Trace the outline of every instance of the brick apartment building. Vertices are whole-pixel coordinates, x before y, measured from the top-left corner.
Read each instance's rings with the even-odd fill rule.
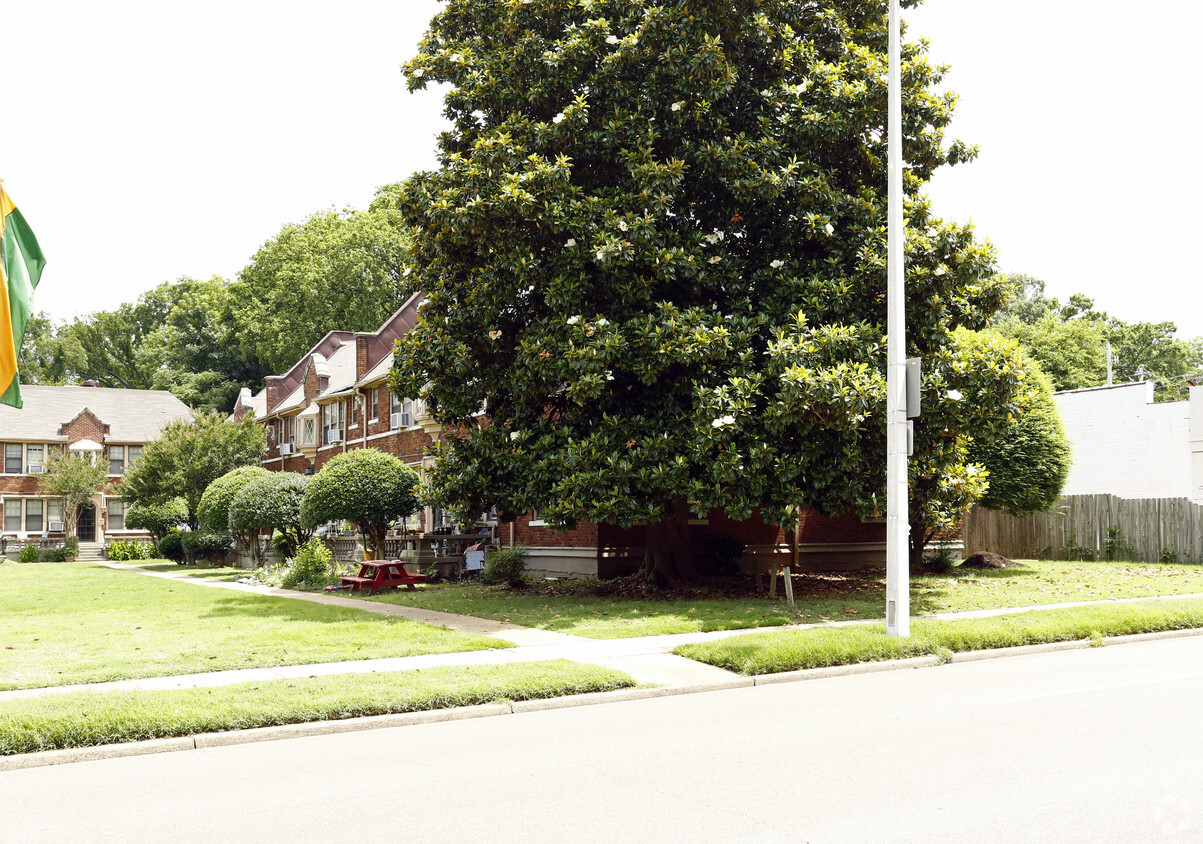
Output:
[[[125,502],[120,498],[119,482],[126,469],[139,458],[144,444],[158,437],[168,422],[191,417],[190,409],[169,392],[96,387],[93,381],[81,386],[22,385],[23,409],[0,405],[0,448],[3,452],[3,466],[0,475],[0,531],[6,539],[64,539],[61,502],[38,492],[38,481],[50,457],[68,452],[91,454],[109,464],[108,480],[80,512],[77,527],[81,558],[88,556],[108,539],[141,536],[141,532],[124,530]]]
[[[393,342],[414,327],[423,295],[418,292],[373,333],[331,331],[284,374],[267,378],[264,389],[253,395],[246,389],[238,398],[232,415],[238,420],[250,412],[268,431],[268,451],[261,464],[271,470],[314,473],[333,456],[354,448],[373,447],[392,454],[421,473],[431,463],[426,450],[440,435],[443,427],[427,414],[421,400],[392,396],[387,380],[393,361]],[[884,524],[864,521],[854,516],[831,519],[806,511],[794,536],[785,536],[776,525],[766,525],[758,519],[735,523],[716,511],[707,519],[691,520],[691,541],[700,549],[713,537],[731,537],[746,543],[748,561],[779,555],[792,559],[796,545],[800,569],[845,568],[884,563]],[[569,531],[553,531],[533,514],[526,514],[513,523],[488,522],[501,544],[522,543],[531,547],[530,568],[552,575],[610,577],[632,572],[642,559],[645,541],[643,528],[624,529],[608,524],[581,523]],[[443,526],[444,516],[437,508],[426,508],[420,524],[426,530]]]

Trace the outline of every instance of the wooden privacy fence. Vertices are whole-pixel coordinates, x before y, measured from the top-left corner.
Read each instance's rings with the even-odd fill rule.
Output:
[[[963,539],[966,556],[977,551],[988,551],[1012,558],[1080,559],[1092,552],[1097,559],[1111,558],[1146,562],[1169,561],[1203,563],[1203,506],[1185,498],[1125,499],[1110,495],[1077,495],[1063,497],[1050,511],[1020,518],[975,507],[964,522]]]

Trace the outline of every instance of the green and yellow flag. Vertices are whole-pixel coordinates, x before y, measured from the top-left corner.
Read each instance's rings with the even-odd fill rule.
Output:
[[[0,185],[0,403],[21,407],[17,362],[18,354],[33,305],[33,295],[45,263],[45,259],[34,235],[10,198]]]

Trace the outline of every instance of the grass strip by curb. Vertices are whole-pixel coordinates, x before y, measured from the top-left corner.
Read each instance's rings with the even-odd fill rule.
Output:
[[[839,626],[749,634],[713,642],[678,646],[673,652],[687,658],[732,670],[746,676],[905,658],[928,654],[945,655],[960,652],[1068,641],[1126,635],[1203,627],[1203,601],[1182,600],[1129,604],[1099,605],[1013,614],[980,619],[948,621],[924,620],[912,621],[910,638],[902,639],[887,636],[884,624]]]
[[[25,698],[0,704],[0,756],[279,725],[468,706],[503,700],[531,700],[628,688],[637,684],[631,677],[620,672],[560,659],[542,662],[492,666],[440,667],[414,671],[340,675],[248,683],[222,687],[159,691],[75,692]]]

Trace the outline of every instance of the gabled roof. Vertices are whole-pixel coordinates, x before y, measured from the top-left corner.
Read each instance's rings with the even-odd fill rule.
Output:
[[[155,439],[169,422],[191,418],[191,410],[168,391],[71,386],[22,385],[23,409],[0,404],[0,440],[17,441],[66,441],[66,437],[60,433],[61,426],[70,422],[86,410],[107,426],[106,441],[143,443]]]

